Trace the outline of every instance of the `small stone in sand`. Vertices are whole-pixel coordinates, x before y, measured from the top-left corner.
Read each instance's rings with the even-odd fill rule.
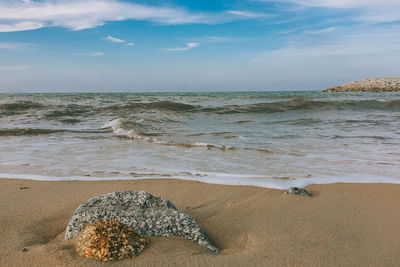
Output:
[[[302,188],[296,187],[291,187],[287,192],[286,190],[285,194],[296,195],[300,195],[309,197],[313,197],[313,195],[311,193],[306,190]]]
[[[91,258],[104,261],[132,258],[137,255],[147,246],[148,242],[145,238],[135,232],[129,227],[113,219],[108,220],[100,220],[90,224],[86,224],[84,230],[80,233],[76,249],[79,254],[87,258]]]
[[[27,189],[29,188],[27,187],[19,187],[20,190]]]

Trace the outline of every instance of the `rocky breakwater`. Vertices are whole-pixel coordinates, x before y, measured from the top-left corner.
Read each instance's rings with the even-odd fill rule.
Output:
[[[346,84],[330,88],[323,90],[325,92],[389,92],[400,91],[400,76],[395,78],[371,78],[358,81],[354,81]]]

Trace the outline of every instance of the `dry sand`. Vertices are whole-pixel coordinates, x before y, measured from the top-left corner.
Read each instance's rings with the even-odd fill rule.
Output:
[[[283,195],[283,191],[243,186],[227,186],[169,179],[164,180],[116,181],[82,182],[74,181],[43,182],[24,180],[0,179],[0,266],[214,266],[400,266],[400,186],[385,184],[350,184],[314,185],[307,188],[314,194],[314,198]],[[212,241],[223,251],[219,254],[215,254],[182,238],[150,238],[150,247],[134,260],[130,260],[105,264],[77,256],[74,250],[74,241],[63,241],[64,230],[72,214],[79,204],[93,196],[119,190],[145,190],[155,195],[169,199],[181,210],[196,218]]]

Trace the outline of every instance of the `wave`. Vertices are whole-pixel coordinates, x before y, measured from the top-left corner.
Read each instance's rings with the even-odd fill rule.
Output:
[[[382,140],[380,141],[387,140],[391,140],[394,138],[384,136],[380,136],[372,135],[371,136],[367,135],[347,136],[339,135],[334,135],[334,136],[330,138],[335,139],[351,139],[349,138],[358,139],[369,139]]]
[[[148,134],[143,131],[138,130],[133,128],[127,129],[127,126],[136,124],[139,122],[132,122],[120,117],[106,123],[101,127],[102,129],[111,128],[113,132],[116,136],[121,137],[142,141],[146,141],[148,142],[166,146],[172,146],[188,148],[199,148],[216,149],[224,151],[243,150],[248,150],[266,153],[274,153],[273,151],[265,149],[249,148],[241,148],[229,146],[210,144],[206,143],[190,142],[182,142],[166,141],[158,139],[157,138],[148,136]]]
[[[50,119],[54,119],[64,117],[70,117],[81,116],[91,111],[92,107],[90,106],[85,106],[73,104],[69,104],[71,105],[56,106],[55,110],[50,111],[44,115],[45,118]]]
[[[43,118],[49,120],[58,120],[62,121],[65,119],[70,120],[79,117],[102,116],[106,115],[111,116],[123,117],[130,116],[134,113],[141,113],[156,112],[181,114],[190,113],[221,114],[257,114],[287,112],[292,111],[305,112],[310,111],[314,112],[338,110],[355,110],[366,111],[371,110],[394,111],[400,111],[400,100],[381,101],[377,100],[316,100],[305,97],[297,97],[289,100],[270,102],[264,102],[252,104],[215,106],[203,106],[171,101],[137,102],[129,101],[102,107],[95,103],[92,105],[65,104],[61,105],[52,104],[46,105],[32,101],[18,101],[0,104],[0,115],[12,115],[31,112],[33,110],[45,110]],[[238,124],[251,122],[247,120],[241,120],[236,123]]]
[[[179,146],[189,148],[193,148],[200,147],[198,148],[216,149],[224,151],[253,151],[265,153],[274,153],[274,151],[265,149],[251,148],[241,148],[237,147],[220,145],[216,145],[205,143],[192,143],[186,142],[188,143],[176,142],[162,142],[162,144],[166,145],[175,146]]]
[[[102,133],[102,131],[96,130],[77,130],[59,129],[55,129],[35,128],[0,128],[0,136],[22,136],[51,134],[60,133]]]
[[[72,118],[70,119],[63,119],[60,121],[66,124],[73,124],[82,122],[81,120]]]
[[[146,136],[146,133],[140,130],[132,129],[134,128],[127,129],[129,125],[136,124],[123,118],[117,118],[115,119],[110,121],[106,123],[101,127],[102,129],[111,128],[113,132],[116,136],[123,137],[135,140],[138,140],[150,142],[160,142],[157,138]]]
[[[145,103],[133,103],[114,105],[103,108],[108,111],[120,111],[127,112],[139,110],[155,110],[180,112],[230,114],[243,113],[272,113],[292,111],[313,111],[336,110],[377,110],[400,111],[400,100],[383,101],[375,100],[347,100],[343,101],[315,100],[311,100],[304,97],[297,97],[291,100],[271,102],[264,102],[252,104],[238,105],[229,105],[214,107],[206,107],[198,105],[192,105],[184,103],[169,101],[160,101]]]
[[[324,121],[320,119],[308,118],[300,118],[300,119],[282,120],[274,121],[266,123],[267,124],[276,124],[295,125],[300,125],[302,126],[307,125],[311,125],[323,123]]]
[[[3,113],[7,115],[11,115],[17,113],[18,113],[32,109],[38,109],[43,107],[43,105],[39,103],[31,101],[15,101],[17,102],[5,103],[0,104],[0,109],[1,113]]]
[[[103,110],[110,111],[124,111],[145,110],[154,109],[158,110],[177,111],[192,111],[201,109],[201,107],[199,106],[182,103],[178,102],[168,101],[154,101],[156,102],[151,102],[145,103],[137,102],[107,106],[107,107],[103,108]]]
[[[65,132],[66,130],[49,129],[31,128],[3,128],[1,129],[0,130],[0,136],[16,136],[31,135],[50,134],[62,132]]]
[[[227,139],[232,138],[233,138],[237,137],[235,133],[231,132],[206,132],[204,133],[199,133],[189,134],[186,136],[191,137],[208,136],[220,136]]]
[[[289,101],[267,102],[243,105],[231,105],[213,108],[205,108],[201,111],[214,112],[221,114],[250,113],[271,113],[291,111],[312,111],[335,110],[377,110],[400,111],[400,100],[385,101],[371,100],[359,100],[337,101],[326,101],[308,100],[303,97],[298,97]]]

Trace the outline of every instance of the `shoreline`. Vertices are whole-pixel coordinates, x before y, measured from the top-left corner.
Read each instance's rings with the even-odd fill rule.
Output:
[[[306,188],[314,194],[314,198],[284,195],[283,191],[250,186],[237,186],[208,184],[199,182],[171,179],[123,181],[37,181],[0,178],[0,224],[1,228],[0,259],[0,266],[69,266],[73,265],[86,266],[104,266],[104,263],[88,260],[76,255],[74,248],[74,240],[67,241],[63,239],[65,228],[78,205],[93,196],[115,191],[130,190],[144,190],[161,197],[168,199],[180,210],[195,218],[216,246],[222,249],[220,254],[214,254],[182,238],[150,238],[150,247],[134,260],[107,263],[107,265],[124,266],[170,266],[174,265],[191,266],[264,266],[268,265],[309,266],[393,266],[400,265],[400,242],[400,213],[400,185],[386,184],[349,184],[311,185]]]
[[[55,182],[70,181],[90,182],[107,181],[121,181],[162,180],[178,180],[192,182],[198,182],[212,185],[231,186],[252,186],[260,188],[282,190],[286,190],[292,187],[305,187],[313,185],[350,184],[387,184],[400,185],[400,178],[375,175],[366,175],[362,174],[348,175],[347,174],[346,179],[340,177],[330,176],[319,178],[312,178],[272,177],[266,177],[259,175],[239,175],[223,173],[212,176],[204,175],[205,176],[194,175],[189,177],[183,176],[170,176],[166,178],[162,178],[162,176],[146,177],[119,176],[109,177],[79,176],[69,176],[63,177],[39,175],[21,174],[10,174],[0,173],[0,177],[8,177],[0,179],[30,180],[29,181]]]

